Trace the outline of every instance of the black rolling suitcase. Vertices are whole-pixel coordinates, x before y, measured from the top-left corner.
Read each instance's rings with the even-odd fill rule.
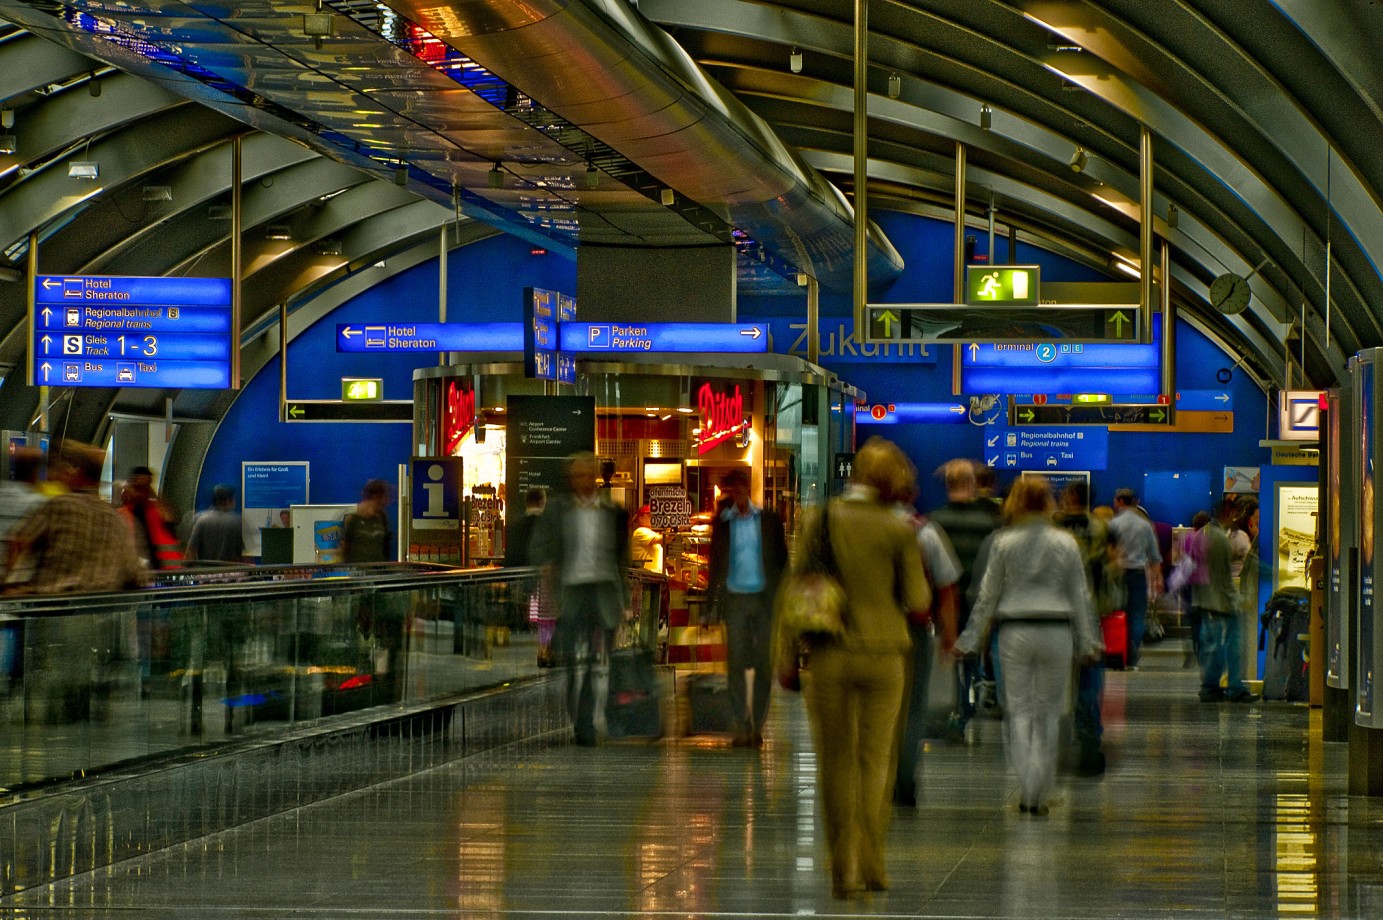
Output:
[[[1307,673],[1309,656],[1310,600],[1309,590],[1299,587],[1287,587],[1274,592],[1266,602],[1261,618],[1259,649],[1266,651],[1262,699],[1295,702],[1306,702],[1309,693]]]
[[[605,708],[606,731],[610,738],[657,738],[662,736],[662,716],[661,697],[652,650],[636,647],[615,650],[610,657],[609,682]]]

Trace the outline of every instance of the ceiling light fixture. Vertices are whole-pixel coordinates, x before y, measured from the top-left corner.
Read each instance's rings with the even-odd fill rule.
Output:
[[[323,239],[316,244],[315,251],[318,255],[327,256],[341,256],[343,252],[341,241],[334,239]]]
[[[102,83],[97,79],[97,75],[93,73],[90,78],[87,85],[89,95],[93,98],[99,98],[102,93]]]
[[[223,204],[213,204],[208,207],[207,217],[211,220],[229,220],[233,217],[232,206]]]
[[[0,127],[6,130],[13,129],[15,122],[15,110],[7,108],[0,111]]]
[[[790,51],[789,60],[789,66],[792,73],[801,73],[803,69],[803,53],[794,45]]]
[[[497,189],[504,187],[506,177],[498,161],[493,164],[491,169],[487,175],[487,183],[490,188]]]
[[[406,165],[401,165],[395,171],[393,177],[395,186],[406,187],[408,180],[408,169]]]
[[[93,180],[99,177],[99,164],[95,161],[71,161],[68,166],[68,176],[74,178],[91,179]]]
[[[162,201],[173,201],[173,196],[171,187],[166,185],[151,185],[142,187],[141,194],[142,200],[147,202]]]
[[[663,188],[660,193],[660,200],[662,205],[670,207],[676,202],[675,191],[669,188]]]
[[[887,85],[887,94],[889,98],[896,99],[901,95],[901,78],[898,73],[894,72],[889,74]]]
[[[334,31],[333,13],[323,12],[319,6],[318,12],[303,14],[303,31],[306,36],[312,38],[316,49],[321,50],[325,38],[333,37]]]
[[[1085,170],[1088,164],[1089,159],[1087,154],[1083,147],[1077,146],[1069,161],[1070,168],[1075,172],[1079,173]]]
[[[0,136],[0,154],[9,155],[17,154],[17,137],[13,134],[4,134]]]
[[[1179,221],[1179,209],[1174,205],[1169,205],[1167,211],[1166,224],[1169,229],[1177,229]]]
[[[265,239],[279,241],[291,241],[293,238],[291,229],[288,225],[282,224],[273,224],[266,227]]]
[[[987,104],[982,104],[980,111],[979,125],[982,130],[990,130],[992,123],[992,108]]]
[[[598,187],[600,177],[599,170],[592,164],[588,163],[585,173],[585,184],[587,189],[594,189]]]
[[[1117,271],[1136,279],[1141,278],[1141,272],[1138,266],[1119,253],[1114,253],[1110,266],[1113,270]]]

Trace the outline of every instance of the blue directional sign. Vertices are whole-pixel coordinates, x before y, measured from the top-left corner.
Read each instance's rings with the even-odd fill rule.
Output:
[[[1128,394],[1157,394],[1161,388],[1160,331],[1155,326],[1152,344],[1071,343],[1058,341],[1023,343],[967,343],[961,346],[956,393],[1047,394],[1101,393],[1115,395],[1121,403]]]
[[[523,293],[525,376],[538,379],[556,380],[556,368],[555,355],[558,347],[557,292],[534,288],[524,288]]]
[[[35,310],[33,318],[33,382],[40,385],[100,387],[229,388],[232,336],[230,311],[231,289],[230,279],[120,276],[57,276],[39,276],[35,282]]]
[[[337,352],[364,353],[369,352],[392,353],[404,352],[485,351],[521,351],[524,346],[524,325],[518,321],[474,324],[446,323],[369,323],[342,324],[337,326]]]
[[[870,406],[856,406],[856,423],[887,425],[907,423],[945,424],[964,423],[968,421],[968,406],[956,403],[889,403]]]
[[[561,324],[561,347],[562,351],[588,354],[661,352],[666,353],[765,353],[768,349],[767,328],[758,324],[674,323],[574,323]]]
[[[1021,470],[1104,470],[1108,461],[1108,429],[1103,427],[1054,427],[1020,428],[991,427],[986,429],[983,453],[986,465],[998,469]]]

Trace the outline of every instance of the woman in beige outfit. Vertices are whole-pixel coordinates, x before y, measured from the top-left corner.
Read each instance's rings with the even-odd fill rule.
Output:
[[[912,466],[895,444],[874,437],[856,454],[852,481],[843,496],[827,504],[828,531],[841,583],[847,597],[846,632],[842,638],[813,640],[809,650],[809,678],[804,687],[819,760],[819,778],[834,895],[841,899],[862,892],[888,889],[883,842],[891,806],[895,745],[911,643],[905,614],[929,607],[931,595],[922,566],[913,527],[893,514],[890,508],[913,480]],[[822,523],[820,513],[804,524],[800,546],[814,546]]]

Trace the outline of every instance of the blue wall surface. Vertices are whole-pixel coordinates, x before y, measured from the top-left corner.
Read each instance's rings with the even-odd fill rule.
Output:
[[[409,425],[284,424],[277,421],[278,365],[274,361],[251,380],[217,430],[199,480],[198,507],[209,505],[211,486],[219,482],[239,483],[241,461],[302,460],[310,461],[312,503],[354,502],[364,481],[375,476],[394,482],[398,465],[411,456]],[[1177,324],[1178,386],[1180,390],[1221,390],[1231,394],[1235,421],[1233,434],[1110,433],[1108,470],[1091,472],[1096,502],[1107,503],[1116,487],[1142,489],[1145,473],[1165,471],[1205,472],[1213,486],[1221,481],[1223,466],[1266,466],[1270,454],[1257,443],[1267,435],[1267,399],[1252,381],[1236,371],[1227,387],[1216,382],[1216,371],[1234,366],[1233,359],[1185,323]],[[289,396],[302,399],[339,399],[341,376],[384,377],[387,399],[411,399],[413,370],[436,364],[436,355],[336,354],[337,323],[435,321],[437,310],[437,264],[432,260],[392,278],[347,303],[294,340],[289,347]],[[454,322],[519,320],[522,288],[531,286],[575,293],[575,264],[556,255],[532,256],[528,242],[497,236],[451,253],[448,316]],[[886,211],[875,217],[907,261],[902,277],[870,295],[875,302],[950,302],[953,228],[951,223]],[[942,402],[952,400],[952,347],[932,347],[925,361],[848,356],[824,357],[821,363],[867,393],[871,402]],[[861,438],[878,432],[898,442],[923,472],[923,509],[945,499],[939,481],[929,473],[950,457],[981,457],[985,428],[963,424],[860,427]],[[1041,265],[1044,281],[1087,281],[1111,279],[1047,252],[1020,243],[1015,263]],[[803,320],[806,296],[757,296],[740,293],[740,318]],[[1206,501],[1197,494],[1146,495],[1149,508],[1162,520],[1184,524]],[[822,293],[823,347],[827,330],[851,329],[849,294]],[[1007,261],[1007,239],[996,242],[996,259]],[[792,343],[777,336],[773,349],[786,353]],[[979,235],[979,252],[986,251],[987,238]]]

